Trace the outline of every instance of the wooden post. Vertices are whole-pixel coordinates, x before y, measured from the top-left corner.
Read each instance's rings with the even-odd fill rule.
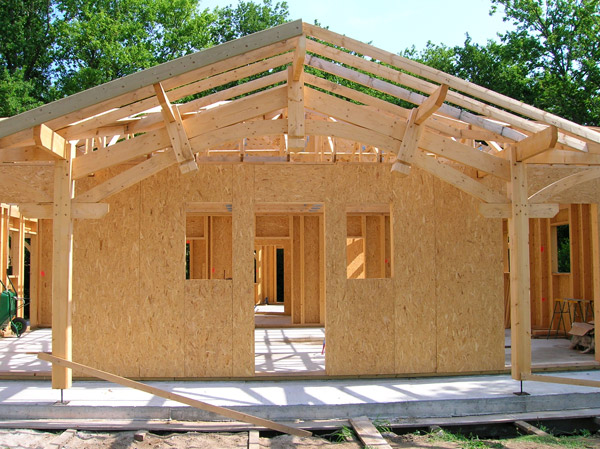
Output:
[[[40,269],[39,260],[40,256],[39,245],[40,240],[39,235],[40,222],[38,221],[35,234],[31,234],[30,247],[30,288],[29,292],[30,300],[30,326],[32,329],[38,326],[39,322],[39,297]]]
[[[594,313],[595,323],[597,323],[600,316],[600,233],[600,207],[596,204],[591,204],[591,215],[592,257],[593,283]],[[595,334],[595,339],[596,347],[600,347],[600,332],[598,332],[596,325]],[[600,361],[600,351],[596,351],[595,356],[596,361]]]
[[[531,374],[531,328],[530,305],[529,218],[526,164],[517,161],[515,148],[510,148],[511,166],[511,181],[508,185],[508,189],[511,200],[511,216],[508,220],[510,249],[511,329],[511,371],[513,379],[522,381],[522,374]]]
[[[246,377],[254,375],[254,263],[255,234],[254,191],[254,167],[239,164],[233,166],[233,197],[232,208],[233,254],[233,283],[232,314],[233,352],[232,375],[236,377]]]
[[[52,289],[52,347],[53,355],[69,361],[72,361],[72,328],[71,324],[72,314],[72,252],[73,224],[71,216],[71,201],[73,194],[72,168],[70,155],[74,152],[72,147],[67,160],[59,160],[55,161],[54,178],[53,230]],[[72,369],[53,364],[52,371],[52,389],[66,389],[72,386]]]

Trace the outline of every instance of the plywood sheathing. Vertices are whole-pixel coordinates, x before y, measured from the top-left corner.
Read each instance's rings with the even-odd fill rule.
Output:
[[[502,274],[503,260],[498,238],[502,232],[501,221],[482,217],[477,214],[478,200],[436,179],[434,185],[435,190],[436,242],[436,278],[437,364],[438,372],[451,372],[502,369],[502,365],[497,362],[505,355],[503,345],[496,344],[504,335],[503,325],[499,319],[504,311],[501,295],[503,289]]]
[[[491,310],[502,304],[501,267],[488,265],[486,256],[471,265],[476,237],[494,253],[501,255],[501,230],[491,231],[501,221],[478,219],[474,202],[467,196],[417,170],[408,178],[396,178],[384,167],[344,166],[327,167],[241,166],[231,167],[201,166],[198,174],[180,175],[176,166],[113,197],[109,214],[103,220],[77,221],[76,240],[75,334],[74,343],[75,359],[123,374],[144,377],[250,376],[254,373],[253,346],[253,299],[254,203],[271,201],[278,190],[278,202],[314,202],[324,204],[324,216],[293,216],[293,270],[298,266],[301,220],[309,223],[304,233],[318,237],[318,220],[323,219],[325,234],[327,373],[332,374],[445,372],[468,370],[466,366],[454,366],[449,360],[465,351],[474,359],[468,369],[500,369],[503,365],[503,334],[489,331],[495,319],[502,329],[502,313],[494,318]],[[198,201],[233,202],[233,281],[184,281],[185,204]],[[346,220],[347,203],[379,203],[390,202],[395,270],[391,279],[348,280],[346,270]],[[445,239],[444,227],[456,214],[457,208],[465,211],[465,221],[455,222],[470,232],[452,234],[455,245],[436,247],[436,241]],[[455,335],[449,335],[443,320],[457,322],[464,318],[466,325]],[[467,310],[487,320],[470,322],[463,312]],[[293,182],[289,179],[309,179],[319,175],[318,184]],[[318,242],[313,241],[308,254],[318,255]],[[306,311],[310,317],[318,304],[308,302]],[[486,286],[486,280],[501,286],[494,292]],[[297,272],[293,281],[294,298],[298,293]],[[204,191],[197,187],[200,180],[209,180]],[[457,289],[445,285],[460,277]],[[106,350],[97,347],[98,340],[107,341]],[[292,314],[299,314],[299,304],[294,301]],[[228,300],[227,282],[231,282],[231,296]],[[197,354],[206,354],[207,360],[201,362]],[[154,354],[148,363],[143,353]],[[472,353],[478,345],[480,350],[476,358]],[[236,220],[236,204],[241,218]],[[357,351],[364,361],[357,362]],[[231,194],[240,195],[236,203]],[[88,257],[93,250],[98,256]],[[194,338],[194,345],[185,344]]]
[[[254,199],[252,193],[255,189],[255,178],[254,167],[235,165],[233,169],[233,288],[232,315],[232,325],[231,329],[233,346],[233,353],[232,376],[251,376],[254,372],[254,264],[254,246],[255,226]]]
[[[0,203],[25,203],[43,201],[51,201],[53,189],[53,166],[48,164],[40,165],[4,165],[0,165],[0,178],[7,182],[2,182],[0,190]]]
[[[142,269],[141,227],[143,222],[142,213],[142,185],[138,184],[110,198],[109,202],[111,210],[107,216],[100,220],[76,220],[74,226],[74,262],[73,274],[75,281],[73,285],[73,356],[75,361],[96,366],[106,371],[117,372],[125,376],[138,377],[144,372],[151,372],[149,365],[167,356],[160,348],[159,329],[155,326],[161,321],[166,324],[174,316],[165,304],[159,317],[158,309],[169,296],[146,298],[141,296],[142,284],[140,273]],[[78,188],[84,189],[102,182],[115,173],[111,170],[78,182]],[[154,231],[148,222],[143,235]],[[143,263],[147,270],[151,270],[147,257]],[[150,353],[155,353],[157,357],[145,357]],[[154,260],[159,261],[160,253],[155,255]],[[156,247],[150,241],[144,244]]]

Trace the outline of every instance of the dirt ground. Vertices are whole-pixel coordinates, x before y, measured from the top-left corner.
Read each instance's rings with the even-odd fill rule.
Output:
[[[78,431],[70,435],[29,430],[0,430],[0,448],[21,449],[55,448],[74,449],[160,449],[164,448],[199,449],[213,449],[248,448],[248,434],[244,432],[240,433],[181,433],[165,435],[146,434],[143,441],[134,441],[134,432],[119,432],[109,433]],[[555,449],[563,447],[570,449],[600,449],[600,436],[596,435],[565,440],[522,437],[517,439],[502,440],[448,441],[449,438],[432,435],[396,435],[392,433],[385,433],[386,440],[392,448],[451,449]],[[302,438],[288,435],[282,435],[270,438],[259,438],[260,449],[319,449],[323,448],[340,449],[360,449],[364,447],[355,437],[351,441],[333,442],[321,437]]]

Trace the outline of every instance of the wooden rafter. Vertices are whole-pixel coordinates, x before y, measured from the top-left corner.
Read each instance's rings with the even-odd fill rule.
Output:
[[[101,201],[151,176],[176,163],[172,150],[157,155],[113,177],[101,184],[84,193],[77,195],[74,200],[75,202],[86,203],[93,203]]]
[[[87,108],[106,102],[105,107],[109,109],[123,103],[123,99],[119,97],[135,92],[140,99],[149,97],[154,94],[152,85],[159,82],[180,77],[201,68],[206,67],[227,59],[231,59],[255,49],[265,47],[271,44],[300,36],[302,32],[302,22],[299,20],[253,34],[244,39],[236,40],[169,62],[160,65],[93,88],[66,98],[10,118],[4,121],[0,130],[0,138],[37,125],[48,122],[56,118],[66,117],[75,113],[79,114]],[[73,115],[63,126],[77,120]],[[185,79],[180,79],[181,85],[186,84]],[[119,99],[115,104],[108,100]],[[171,88],[167,83],[166,88]]]
[[[461,190],[485,202],[494,203],[508,203],[509,201],[502,193],[495,191],[481,183],[445,163],[439,161],[432,157],[428,156],[421,152],[416,152],[412,164],[426,171]]]
[[[545,129],[521,141],[514,144],[518,161],[524,161],[553,148],[556,144],[558,139],[558,132],[556,126],[550,126]]]
[[[345,36],[306,23],[302,25],[306,33],[317,38],[363,55],[367,55],[382,62],[408,71],[418,76],[431,80],[440,84],[447,84],[452,88],[514,112],[561,128],[575,135],[600,144],[600,133],[562,118],[528,105],[524,103],[448,74],[420,63],[380,49]],[[501,111],[495,107],[486,111],[492,116],[492,110]]]

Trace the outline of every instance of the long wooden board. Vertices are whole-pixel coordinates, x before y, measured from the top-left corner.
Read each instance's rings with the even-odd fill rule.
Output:
[[[313,435],[310,432],[281,424],[268,420],[226,408],[213,405],[154,387],[84,365],[66,360],[46,353],[38,353],[38,358],[53,363],[53,365],[73,369],[85,374],[141,391],[198,408],[207,411],[232,419],[257,425],[288,434],[304,437]]]
[[[355,418],[351,418],[350,422],[358,435],[359,439],[364,443],[365,447],[387,449],[391,449],[391,447],[372,423],[366,416]]]

